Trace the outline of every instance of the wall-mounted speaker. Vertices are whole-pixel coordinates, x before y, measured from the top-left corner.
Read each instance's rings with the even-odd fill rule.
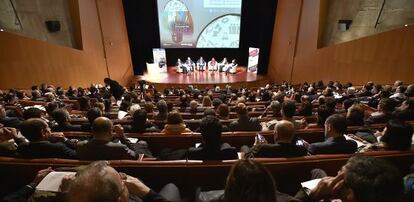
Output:
[[[339,20],[338,23],[338,30],[342,31],[346,31],[349,30],[350,27],[352,23],[352,20]]]
[[[47,28],[49,32],[56,32],[60,31],[61,28],[60,21],[56,20],[48,20],[50,21],[45,21],[46,25]]]

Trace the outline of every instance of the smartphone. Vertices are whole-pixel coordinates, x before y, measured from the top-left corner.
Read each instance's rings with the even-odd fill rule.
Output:
[[[257,142],[262,143],[266,143],[266,141],[265,137],[258,133],[256,134]]]

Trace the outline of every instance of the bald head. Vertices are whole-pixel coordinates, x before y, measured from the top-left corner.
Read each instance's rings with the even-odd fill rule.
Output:
[[[113,125],[111,120],[105,117],[99,117],[95,119],[92,126],[94,136],[97,137],[101,137],[106,135],[110,135],[112,131]]]
[[[293,139],[295,130],[294,125],[292,122],[286,120],[282,120],[277,123],[275,127],[275,142],[291,143]]]

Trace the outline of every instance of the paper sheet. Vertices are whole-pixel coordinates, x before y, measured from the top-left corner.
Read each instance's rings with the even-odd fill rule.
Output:
[[[36,188],[36,190],[43,191],[55,192],[59,192],[59,188],[61,184],[63,177],[64,177],[68,175],[74,175],[77,173],[75,172],[54,172],[56,171],[49,173],[38,185]]]

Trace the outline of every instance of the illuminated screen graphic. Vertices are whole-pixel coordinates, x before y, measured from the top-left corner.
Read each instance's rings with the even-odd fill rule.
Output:
[[[158,11],[161,48],[239,48],[241,5],[241,0],[158,0]]]

